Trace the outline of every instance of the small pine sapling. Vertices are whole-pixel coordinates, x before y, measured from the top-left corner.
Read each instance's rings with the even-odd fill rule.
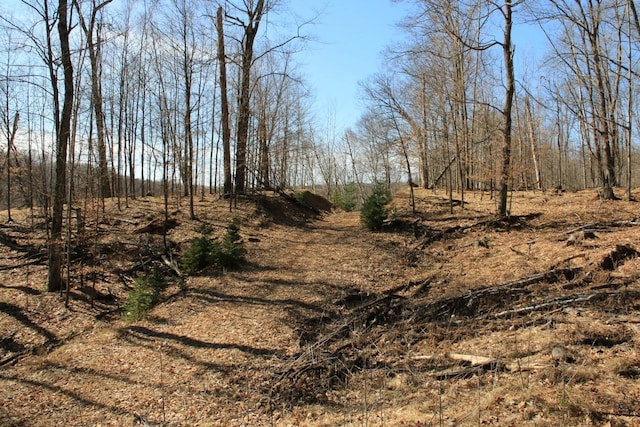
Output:
[[[380,230],[388,216],[387,204],[391,202],[391,193],[383,182],[376,182],[373,188],[372,194],[366,199],[361,210],[361,221],[364,226],[370,230]]]
[[[188,274],[192,274],[208,266],[216,263],[217,242],[211,238],[211,236],[213,229],[209,224],[201,224],[196,230],[200,235],[200,236],[193,238],[190,245],[186,250],[182,258],[182,266],[184,271]]]
[[[219,248],[217,259],[219,265],[224,268],[232,269],[240,267],[245,261],[245,251],[241,236],[240,235],[240,228],[235,218],[228,226]]]

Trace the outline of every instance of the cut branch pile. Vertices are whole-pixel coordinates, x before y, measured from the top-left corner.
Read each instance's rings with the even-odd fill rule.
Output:
[[[290,402],[300,401],[313,402],[326,400],[327,392],[337,385],[345,382],[350,374],[366,369],[399,367],[399,360],[408,357],[405,346],[398,345],[397,341],[418,342],[424,339],[424,335],[445,325],[452,326],[457,333],[475,333],[469,325],[481,319],[487,322],[497,322],[538,313],[547,313],[571,306],[606,305],[607,309],[623,305],[637,305],[640,292],[624,290],[601,290],[596,282],[590,292],[583,287],[566,286],[577,279],[586,281],[585,277],[592,277],[596,271],[608,268],[608,264],[602,262],[588,266],[557,268],[494,286],[472,290],[462,295],[435,299],[420,286],[408,298],[397,294],[416,287],[412,284],[397,287],[344,313],[338,321],[327,323],[314,340],[308,340],[303,346],[303,350],[280,368],[272,384],[271,397]],[[468,366],[459,367],[427,366],[426,369],[432,369],[437,380],[465,377],[506,366],[492,358],[478,357],[467,360],[458,355],[450,356],[444,358],[469,362]],[[632,247],[619,245],[603,259],[611,259],[616,267],[625,260],[638,254]],[[563,295],[549,295],[549,284],[560,283]],[[502,322],[495,325],[494,329],[506,327]],[[571,293],[570,289],[579,288],[582,292]]]

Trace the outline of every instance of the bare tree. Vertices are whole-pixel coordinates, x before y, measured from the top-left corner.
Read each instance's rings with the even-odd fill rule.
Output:
[[[0,92],[2,95],[2,103],[0,107],[0,117],[3,135],[6,139],[6,147],[5,164],[0,166],[0,176],[2,173],[3,166],[6,171],[6,189],[7,193],[6,197],[7,211],[7,222],[12,224],[13,220],[11,213],[12,203],[12,167],[11,156],[14,155],[17,163],[18,158],[15,146],[15,138],[17,133],[20,115],[16,105],[16,98],[15,89],[12,84],[16,83],[11,69],[15,68],[15,61],[11,59],[15,54],[14,50],[11,46],[12,39],[10,34],[8,38],[9,45],[7,48],[7,60],[3,65],[4,71],[0,85]]]
[[[16,111],[11,125],[11,121],[7,120],[5,122],[7,141],[6,166],[7,178],[7,222],[12,224],[13,220],[11,214],[11,195],[13,190],[11,180],[11,155],[16,152],[15,145],[15,138],[18,128],[18,124],[20,115]]]
[[[243,194],[246,190],[247,146],[251,108],[250,104],[251,96],[251,74],[254,58],[254,44],[265,9],[265,0],[245,0],[243,7],[233,6],[242,16],[228,16],[230,21],[241,27],[243,32],[241,46],[240,84],[238,100],[238,114],[236,130],[236,160],[235,193]]]
[[[82,10],[77,0],[73,0],[75,6],[78,12],[79,21],[85,34],[87,47],[89,54],[91,69],[91,98],[94,111],[97,135],[98,153],[99,193],[101,198],[108,198],[112,195],[109,177],[107,158],[105,119],[101,78],[101,26],[98,20],[100,11],[114,0],[105,0],[99,3],[93,0],[88,23],[84,17]]]
[[[216,20],[216,26],[218,37],[217,47],[218,51],[219,71],[221,102],[221,124],[223,148],[223,167],[224,171],[223,186],[223,194],[231,196],[233,187],[231,172],[231,148],[230,144],[231,136],[229,120],[229,107],[227,83],[227,74],[223,17],[223,8],[219,7],[217,11]]]
[[[556,62],[569,77],[567,84],[571,98],[557,96],[564,102],[571,102],[570,107],[581,122],[585,143],[597,168],[596,175],[602,197],[606,199],[616,198],[613,189],[618,183],[616,168],[616,154],[620,137],[620,99],[622,78],[625,67],[622,58],[622,42],[621,38],[623,26],[628,25],[628,21],[622,18],[629,4],[617,1],[607,2],[602,1],[572,2],[564,0],[551,0],[538,10],[534,10],[541,24],[550,20],[559,24],[560,34],[547,33],[547,38],[552,46]]]
[[[64,72],[64,100],[56,136],[55,181],[54,187],[51,229],[51,238],[49,246],[48,281],[48,291],[52,292],[61,290],[64,284],[62,274],[63,252],[62,233],[63,211],[66,194],[66,172],[67,150],[71,132],[71,119],[74,97],[74,76],[69,39],[71,25],[67,18],[69,9],[67,0],[59,0],[57,9],[58,21],[58,30],[61,52],[61,60]]]
[[[515,91],[514,52],[511,35],[513,22],[512,8],[520,2],[507,1],[501,6],[496,6],[504,18],[504,38],[501,44],[504,58],[506,87],[504,105],[502,111],[504,117],[502,159],[502,163],[500,179],[500,185],[498,215],[502,217],[507,215],[507,200],[509,184],[511,176],[510,166],[511,162],[512,126],[512,110]]]

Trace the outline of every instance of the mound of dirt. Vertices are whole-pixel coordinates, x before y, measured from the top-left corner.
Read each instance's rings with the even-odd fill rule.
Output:
[[[318,211],[322,213],[326,213],[331,212],[334,206],[330,201],[323,197],[317,194],[311,192],[306,190],[298,194],[296,198],[304,205],[314,210]]]
[[[290,226],[303,226],[310,220],[316,219],[323,214],[331,212],[333,205],[322,196],[306,191],[294,195],[280,194],[274,196],[263,194],[258,196],[256,201],[257,207],[255,212],[259,215],[264,216],[267,220],[276,224]]]

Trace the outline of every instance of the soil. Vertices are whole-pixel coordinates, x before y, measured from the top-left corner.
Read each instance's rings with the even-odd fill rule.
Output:
[[[356,213],[338,211],[310,192],[298,197],[270,194],[247,196],[236,201],[207,196],[195,203],[196,220],[188,219],[187,199],[170,199],[169,221],[165,224],[163,199],[150,197],[107,202],[103,213],[97,204],[74,208],[69,234],[72,240],[69,295],[46,292],[46,230],[43,218],[27,210],[12,210],[13,224],[6,224],[6,212],[0,212],[0,381],[0,426],[98,425],[237,426],[346,426],[583,425],[640,426],[640,258],[640,207],[637,202],[600,200],[596,192],[513,192],[510,218],[495,219],[496,201],[486,193],[466,192],[464,204],[439,192],[416,189],[416,213],[411,211],[407,190],[396,194],[382,232],[365,231]],[[191,277],[179,278],[179,259],[202,223],[210,224],[219,237],[233,218],[238,219],[248,262],[235,272],[208,268]],[[160,269],[171,284],[145,319],[134,323],[123,320],[123,306],[137,276],[149,274]]]

